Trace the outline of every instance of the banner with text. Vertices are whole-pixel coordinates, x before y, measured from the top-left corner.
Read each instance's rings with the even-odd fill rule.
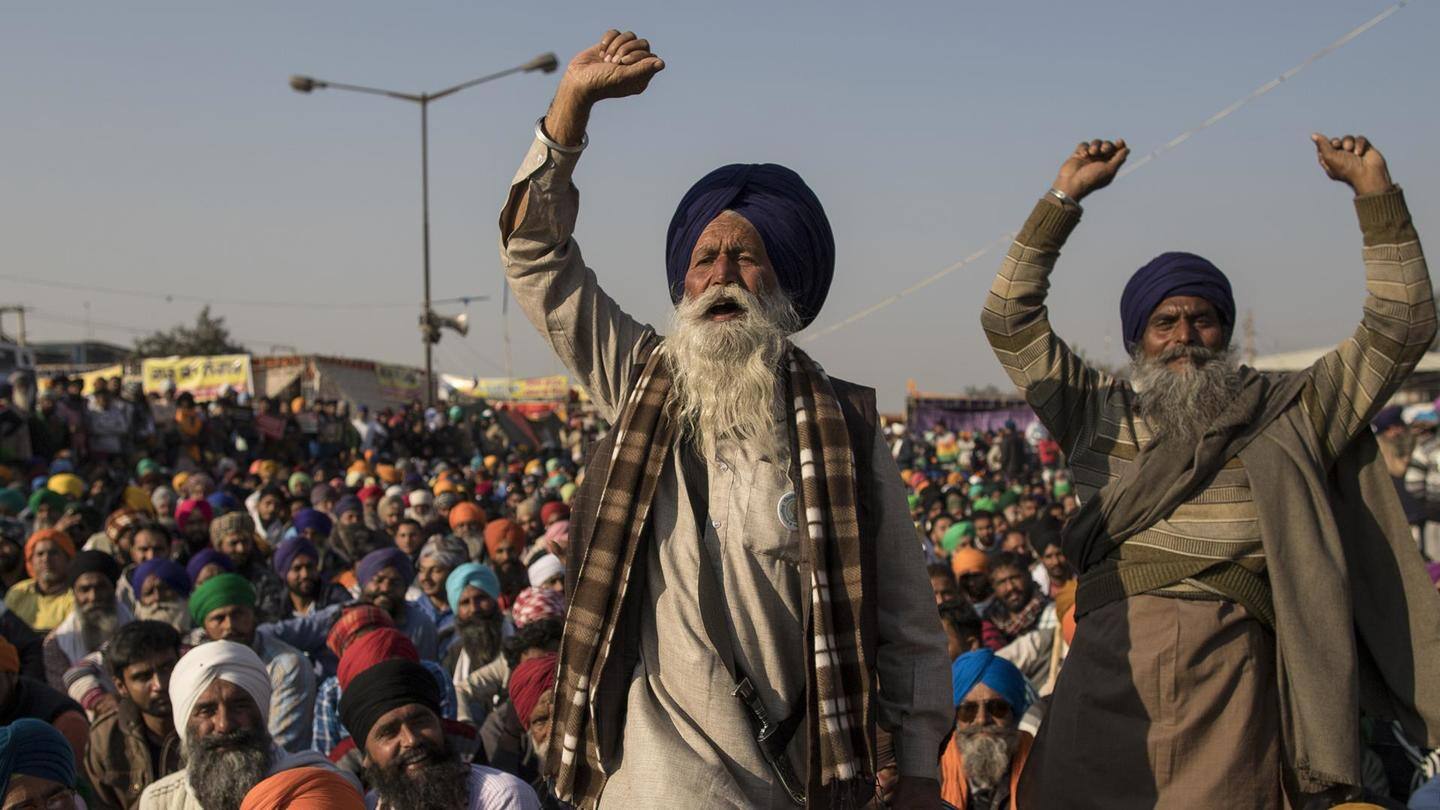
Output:
[[[444,383],[462,395],[500,402],[562,402],[568,400],[571,392],[568,376],[562,375],[528,378],[479,378],[467,379],[445,374]]]
[[[178,393],[189,392],[201,401],[215,399],[221,388],[227,386],[238,392],[253,392],[250,355],[217,355],[211,356],[148,358],[142,361],[143,388],[147,394],[161,392],[166,382],[173,379]]]
[[[390,400],[407,403],[413,400],[424,400],[424,372],[408,367],[376,364],[375,372],[381,395]]]

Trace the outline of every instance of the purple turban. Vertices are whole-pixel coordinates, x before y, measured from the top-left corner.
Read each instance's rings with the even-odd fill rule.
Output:
[[[775,164],[732,164],[716,169],[697,182],[683,197],[668,227],[666,253],[667,279],[673,304],[680,301],[693,250],[703,230],[720,214],[728,209],[745,217],[760,235],[783,292],[791,299],[804,326],[811,324],[823,305],[833,277],[836,249],[830,225],[820,202],[796,172]]]
[[[273,559],[274,570],[281,578],[285,578],[295,558],[302,555],[307,556],[318,562],[319,554],[315,546],[303,537],[294,537],[283,541],[277,546]]]
[[[407,555],[396,547],[389,547],[374,551],[363,557],[356,567],[356,572],[358,583],[362,588],[377,574],[383,569],[389,567],[394,567],[407,585],[414,579],[413,565]]]
[[[234,566],[228,556],[211,547],[206,547],[192,556],[186,566],[186,572],[189,580],[193,583],[203,569],[212,563],[218,565],[226,572],[233,572]]]
[[[1120,304],[1124,342],[1127,352],[1133,352],[1143,336],[1149,317],[1160,303],[1173,296],[1193,296],[1203,298],[1214,306],[1226,329],[1230,330],[1235,322],[1235,304],[1230,283],[1225,275],[1213,264],[1200,256],[1183,252],[1169,252],[1158,256],[1135,272],[1125,287]]]
[[[347,494],[339,499],[336,504],[333,511],[337,519],[348,512],[363,513],[363,505],[357,496]]]
[[[131,575],[131,584],[137,599],[142,592],[145,582],[151,577],[157,577],[180,596],[188,597],[191,591],[191,579],[179,564],[168,558],[155,558],[141,564],[134,569]]]
[[[298,511],[293,518],[293,525],[297,532],[303,532],[309,529],[314,529],[322,536],[328,536],[334,527],[330,518],[321,511],[311,508],[305,508]]]

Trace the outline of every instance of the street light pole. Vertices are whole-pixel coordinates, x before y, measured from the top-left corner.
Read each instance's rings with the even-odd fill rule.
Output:
[[[421,128],[422,240],[422,268],[423,290],[422,307],[419,320],[425,357],[425,397],[427,406],[433,406],[435,399],[433,377],[433,344],[440,338],[436,315],[431,311],[430,232],[428,176],[428,107],[430,103],[476,85],[519,72],[554,72],[559,65],[555,53],[544,53],[523,64],[448,87],[433,93],[408,93],[322,80],[302,75],[291,76],[289,82],[292,89],[300,93],[308,94],[317,89],[335,89],[384,96],[417,104],[420,108]]]

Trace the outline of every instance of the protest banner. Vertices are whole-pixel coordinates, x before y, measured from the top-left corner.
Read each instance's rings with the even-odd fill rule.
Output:
[[[142,361],[142,374],[143,388],[146,394],[161,392],[167,380],[173,380],[178,393],[189,392],[201,401],[216,399],[221,388],[227,386],[238,392],[253,392],[250,355],[216,355],[183,357],[147,358]]]

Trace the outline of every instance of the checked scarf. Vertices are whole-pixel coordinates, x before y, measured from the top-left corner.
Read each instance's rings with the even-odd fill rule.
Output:
[[[844,417],[829,378],[806,354],[790,345],[786,392],[793,409],[791,444],[799,472],[797,515],[804,530],[804,551],[811,576],[807,724],[812,761],[818,759],[819,773],[809,774],[812,807],[826,794],[838,802],[873,792],[872,707],[873,676],[862,661],[862,572],[855,464]],[[596,804],[604,782],[593,719],[592,693],[613,646],[622,606],[662,469],[672,453],[677,431],[668,406],[671,378],[662,343],[649,357],[618,420],[613,453],[594,528],[571,601],[559,658],[553,733],[544,771],[553,779],[556,796],[585,808]]]

